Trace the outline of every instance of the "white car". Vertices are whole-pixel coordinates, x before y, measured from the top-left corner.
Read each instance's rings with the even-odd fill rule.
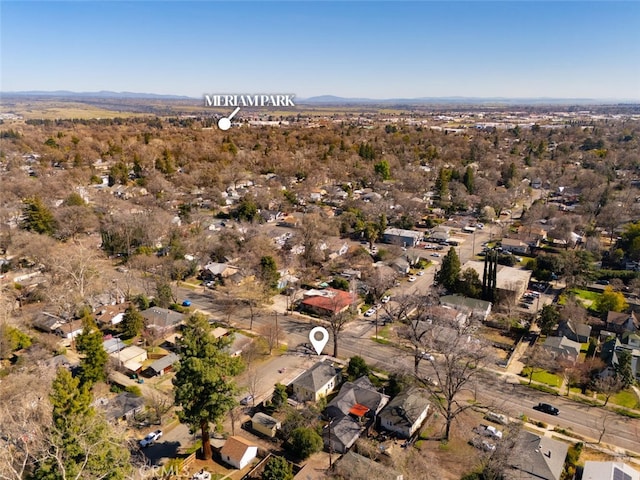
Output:
[[[480,426],[474,428],[473,431],[483,436],[490,437],[498,440],[502,439],[503,433],[494,426],[489,426],[482,424],[478,425]]]
[[[417,272],[418,277],[419,276],[423,276],[425,274],[424,270],[421,270]]]
[[[384,296],[381,300],[381,303],[385,304],[389,302],[391,298],[391,296],[389,295]]]
[[[420,355],[421,358],[428,361],[433,362],[435,359],[433,355],[427,352],[422,351]]]
[[[376,309],[374,308],[369,308],[364,314],[365,317],[370,317],[376,313]]]
[[[440,257],[440,254],[436,252],[435,252],[430,255],[433,257]]]
[[[408,279],[409,282],[414,282],[418,279],[414,276],[410,276]]]
[[[163,433],[162,430],[156,430],[156,431],[149,433],[144,439],[140,440],[139,445],[143,448],[148,446],[152,444],[162,437]]]

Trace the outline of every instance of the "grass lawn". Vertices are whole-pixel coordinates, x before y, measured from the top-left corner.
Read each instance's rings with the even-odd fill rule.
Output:
[[[638,407],[638,399],[633,390],[629,389],[628,390],[624,390],[614,395],[610,398],[609,402],[624,407],[633,409]]]
[[[594,302],[599,298],[601,294],[599,293],[581,289],[574,288],[569,290],[569,293],[571,293],[583,300]]]
[[[533,375],[533,380],[551,386],[555,387],[559,387],[562,383],[562,379],[558,376],[554,374],[550,373],[546,371],[536,371]],[[522,372],[528,380],[530,371],[529,367],[525,367]]]

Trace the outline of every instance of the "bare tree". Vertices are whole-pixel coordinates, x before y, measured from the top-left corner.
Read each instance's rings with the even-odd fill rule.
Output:
[[[272,351],[279,347],[280,340],[284,334],[284,333],[281,327],[277,325],[277,320],[275,320],[274,323],[269,323],[261,326],[258,330],[260,334],[265,340],[267,344],[268,348],[268,354],[271,355]]]
[[[532,347],[529,347],[525,355],[521,359],[528,369],[529,385],[532,383],[532,378],[536,373],[540,373],[549,369],[554,365],[554,361],[549,351],[539,344],[537,344]]]
[[[605,400],[603,406],[607,405],[611,397],[623,389],[624,385],[622,381],[618,375],[612,373],[610,374],[597,376],[593,383],[593,387],[595,391],[600,393],[605,396]]]
[[[437,382],[418,374],[417,379],[429,390],[441,400],[434,403],[445,419],[445,428],[444,439],[449,440],[452,423],[458,415],[472,407],[471,403],[461,402],[458,397],[466,390],[470,390],[476,377],[482,372],[482,367],[491,361],[491,350],[489,345],[481,339],[473,336],[478,324],[471,320],[462,322],[439,319],[433,319],[423,340],[424,347],[438,354],[438,358],[432,364],[434,368]]]
[[[146,397],[146,402],[147,406],[151,411],[157,424],[161,425],[162,423],[163,416],[169,412],[174,403],[170,395],[158,391],[150,388],[150,395]]]

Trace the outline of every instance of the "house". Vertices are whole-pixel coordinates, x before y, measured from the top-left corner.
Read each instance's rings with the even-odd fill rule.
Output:
[[[152,307],[140,312],[145,321],[146,328],[153,329],[162,332],[167,332],[174,328],[182,322],[184,318],[183,314],[168,309],[157,307]]]
[[[220,452],[222,460],[228,464],[240,470],[247,466],[257,455],[257,451],[258,447],[248,440],[239,436],[230,436],[225,443]]]
[[[380,411],[389,401],[389,396],[378,392],[367,377],[361,377],[353,382],[345,382],[340,389],[339,393],[329,403],[324,411],[324,415],[329,418],[337,418],[345,416],[352,415],[357,418],[365,416],[370,417],[377,415]]]
[[[609,311],[607,315],[606,324],[606,330],[619,334],[626,332],[633,332],[640,329],[640,317],[636,312],[632,312],[631,314]]]
[[[620,338],[616,337],[604,343],[602,347],[601,358],[611,369],[615,369],[619,363],[619,354],[624,351],[629,353],[631,356],[631,368],[634,376],[638,381],[640,378],[640,337],[634,334],[632,334],[622,338],[629,343],[623,343]]]
[[[83,329],[83,321],[80,319],[67,322],[62,324],[57,327],[55,331],[56,334],[68,340],[70,340],[76,337],[82,333]]]
[[[234,275],[240,271],[238,267],[232,266],[226,263],[208,262],[203,268],[200,273],[201,280],[210,281],[217,280],[230,277]]]
[[[173,367],[173,365],[179,361],[178,355],[172,352],[156,360],[147,368],[146,373],[150,376],[161,376],[171,371]]]
[[[398,257],[392,261],[390,266],[394,269],[394,271],[400,274],[405,275],[409,274],[411,266],[408,260],[402,257]]]
[[[527,243],[523,242],[518,239],[507,238],[503,238],[501,242],[501,246],[503,251],[510,252],[516,254],[527,254],[529,251],[529,246]]]
[[[241,355],[249,346],[252,343],[253,339],[247,336],[240,333],[234,333],[232,343],[223,349],[228,352],[232,357],[236,357]]]
[[[487,301],[456,295],[446,295],[439,298],[442,306],[448,307],[480,319],[486,321],[491,311],[492,303]]]
[[[388,396],[377,392],[370,380],[366,377],[361,377],[353,382],[346,382],[341,388],[339,393],[327,406],[322,414],[331,420],[331,428],[327,428],[327,435],[323,436],[326,448],[331,451],[342,453],[346,452],[355,442],[365,428],[372,424],[376,416],[389,400]]]
[[[111,354],[115,352],[118,352],[126,348],[126,344],[119,338],[115,337],[110,337],[103,341],[103,347],[108,354]]]
[[[324,444],[326,449],[331,452],[346,453],[358,439],[365,428],[363,424],[347,416],[343,416],[335,420],[330,421],[328,425],[324,427],[323,438]]]
[[[581,348],[581,344],[572,340],[571,340],[564,336],[559,336],[557,337],[548,337],[542,345],[551,355],[555,360],[567,360],[574,363],[577,361]]]
[[[558,331],[558,336],[564,336],[573,341],[580,343],[587,343],[591,334],[592,326],[571,320],[563,320],[559,322]]]
[[[622,462],[606,461],[586,461],[583,469],[582,480],[640,480],[640,473],[633,468]]]
[[[147,351],[137,346],[133,345],[112,354],[111,352],[110,357],[116,360],[119,367],[123,367],[132,372],[138,372],[142,367],[142,363],[147,360]]]
[[[520,298],[526,291],[532,275],[532,271],[518,268],[510,267],[498,264],[496,278],[496,288],[498,296],[502,298],[506,298],[510,297],[514,299]],[[485,263],[480,261],[468,261],[462,266],[461,271],[471,268],[477,272],[481,280],[484,274]]]
[[[33,321],[33,327],[43,332],[51,334],[55,334],[57,329],[62,326],[66,322],[63,318],[47,312],[41,312]]]
[[[567,444],[557,440],[522,430],[516,438],[512,452],[507,460],[509,464],[504,477],[525,480],[559,480],[561,477],[568,448]]]
[[[275,437],[277,430],[281,428],[281,422],[274,418],[262,412],[258,412],[252,417],[251,421],[252,429],[266,436],[271,438]]]
[[[98,403],[104,410],[106,419],[109,421],[126,420],[132,419],[136,413],[140,413],[144,408],[145,399],[128,392],[119,393],[116,397],[109,399],[103,399]]]
[[[450,227],[443,226],[439,226],[432,229],[429,236],[429,240],[444,242],[448,241],[450,237]]]
[[[424,235],[421,232],[396,228],[387,228],[384,232],[382,240],[385,243],[397,245],[404,247],[415,247]]]
[[[112,326],[119,324],[123,320],[124,316],[126,310],[130,303],[119,303],[115,305],[107,305],[102,307],[96,314],[96,320],[99,325]]]
[[[387,405],[380,413],[379,418],[381,427],[387,430],[395,433],[402,438],[410,438],[420,427],[426,418],[430,406],[428,392],[423,389],[413,387],[408,390],[400,394],[390,401]]]
[[[301,308],[309,312],[322,316],[332,316],[346,311],[357,299],[356,295],[342,290],[328,288],[323,290],[315,290],[312,296],[309,291],[304,293],[305,297],[301,303]]]
[[[358,454],[350,451],[337,460],[333,467],[333,472],[341,478],[347,478],[351,480],[403,480],[403,475],[399,473],[390,467]]]
[[[291,384],[295,398],[299,401],[318,401],[321,397],[325,397],[334,390],[341,380],[341,369],[335,366],[332,362],[326,361],[322,361],[317,363],[297,377]]]

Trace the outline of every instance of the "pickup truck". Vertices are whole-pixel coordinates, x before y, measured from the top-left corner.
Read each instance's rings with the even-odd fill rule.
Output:
[[[503,433],[495,427],[482,424],[479,425],[472,430],[477,434],[495,439],[502,439]]]

